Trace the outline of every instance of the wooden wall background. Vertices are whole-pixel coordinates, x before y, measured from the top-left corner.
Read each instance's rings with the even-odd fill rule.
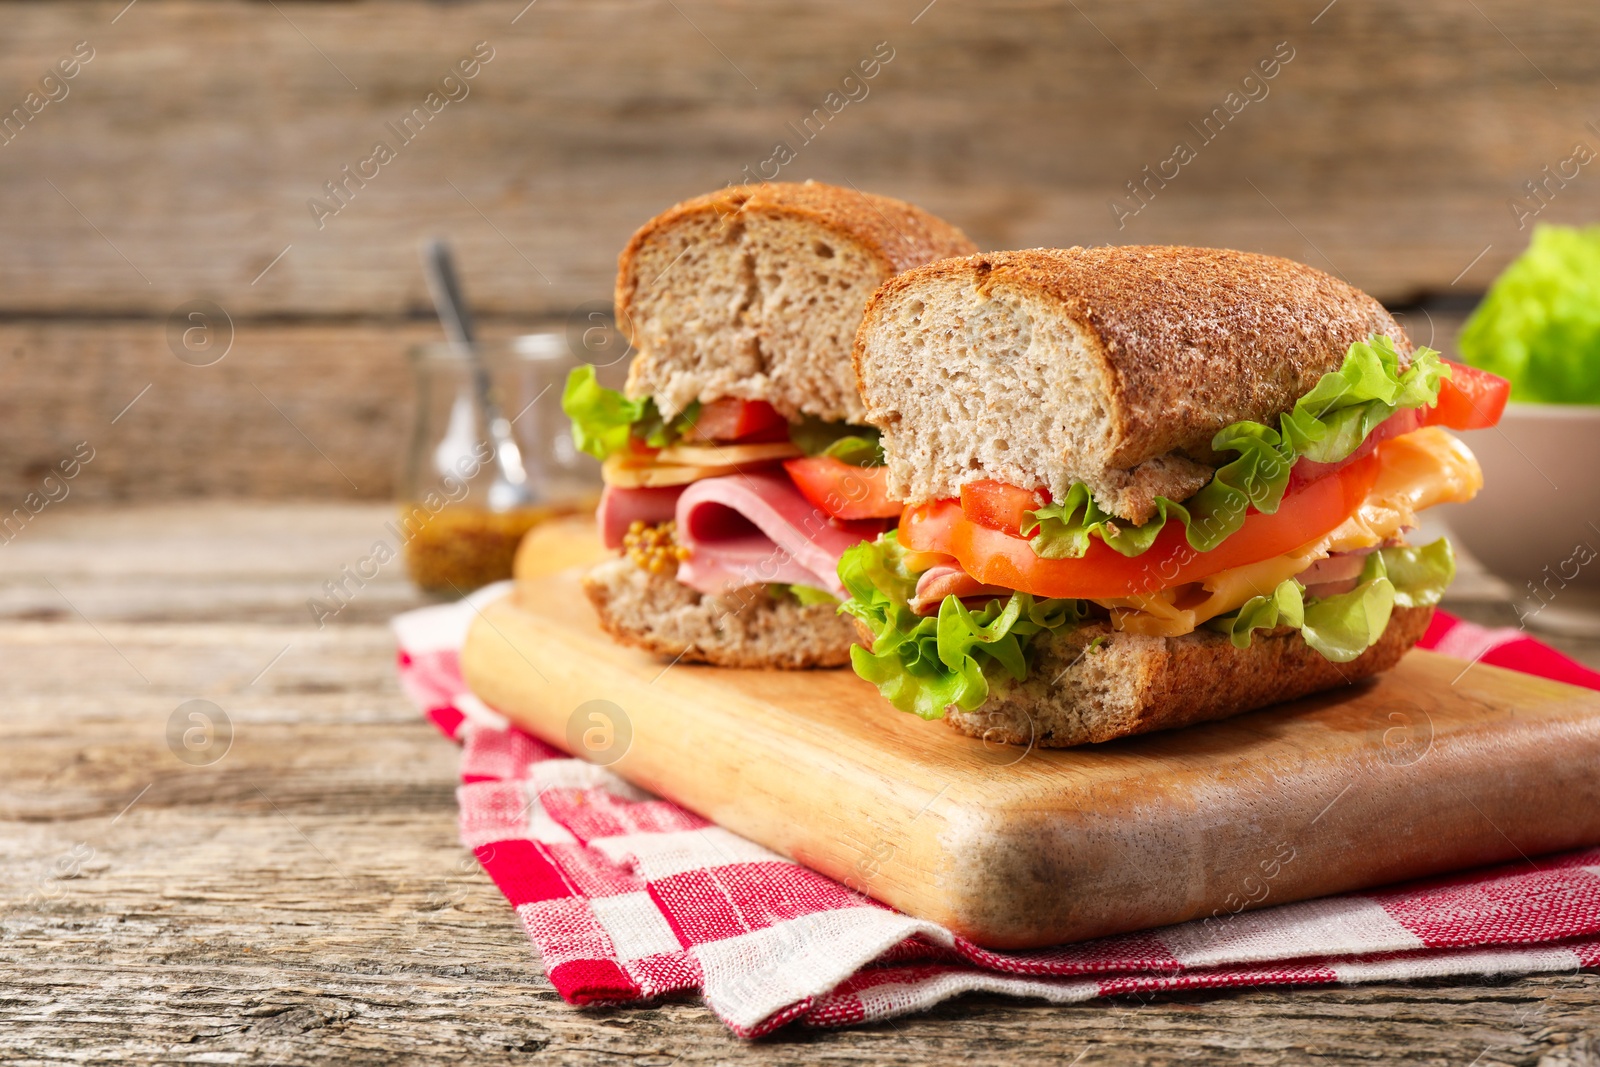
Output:
[[[73,492],[104,499],[213,495],[387,496],[410,402],[403,347],[431,335],[414,247],[426,234],[449,234],[491,332],[507,334],[562,319],[574,305],[608,296],[615,253],[635,225],[672,202],[735,179],[785,141],[798,152],[781,176],[827,180],[910,198],[959,223],[985,248],[1112,242],[1183,242],[1275,251],[1342,274],[1395,305],[1425,305],[1444,329],[1527,240],[1507,203],[1583,143],[1600,151],[1600,7],[1591,0],[1283,0],[1223,4],[1178,0],[916,0],[741,3],[706,0],[482,0],[443,4],[388,0],[354,2],[0,2],[0,107],[8,113],[79,40],[95,55],[0,153],[0,510],[7,511],[82,439],[97,451]],[[357,162],[481,40],[494,50],[462,100],[450,103],[320,230],[306,202]],[[1120,231],[1109,203],[1163,158],[1283,41],[1295,58]],[[233,350],[213,367],[185,366],[168,351],[165,319],[179,304],[204,297],[224,306],[236,324]],[[882,41],[894,57],[809,145],[792,130]],[[1600,161],[1557,190],[1539,220],[1580,221],[1600,218]],[[307,437],[350,478],[319,460]]]

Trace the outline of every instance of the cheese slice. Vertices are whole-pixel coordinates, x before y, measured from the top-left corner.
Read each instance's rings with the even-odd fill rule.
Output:
[[[772,462],[801,455],[800,449],[788,441],[753,444],[674,444],[651,454],[617,452],[602,463],[602,479],[605,484],[621,488],[666,487],[690,484],[695,481],[739,472],[743,466]]]
[[[1182,636],[1214,617],[1236,610],[1252,597],[1269,594],[1278,585],[1332,554],[1377,546],[1416,522],[1416,512],[1436,504],[1468,502],[1482,487],[1482,472],[1475,458],[1463,442],[1438,427],[1427,427],[1385,442],[1378,450],[1381,466],[1376,483],[1356,512],[1328,534],[1290,553],[1252,564],[1221,571],[1200,581],[1141,596],[1094,601],[1111,610],[1112,625],[1117,630],[1154,636]]]
[[[602,463],[602,480],[606,485],[621,488],[654,488],[685,485],[701,479],[720,476],[738,472],[738,466],[703,466],[684,464],[661,464],[648,458],[631,456],[625,453],[616,453]]]
[[[709,467],[735,466],[793,458],[802,455],[801,450],[788,441],[751,444],[675,444],[662,449],[653,457],[658,464]]]

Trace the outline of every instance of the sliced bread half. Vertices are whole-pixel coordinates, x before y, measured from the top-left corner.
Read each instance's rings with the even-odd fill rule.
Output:
[[[620,256],[615,300],[618,318],[638,350],[630,368],[626,391],[634,398],[650,396],[668,417],[695,402],[727,397],[767,401],[792,420],[807,414],[831,421],[860,422],[864,413],[851,364],[852,345],[867,299],[885,280],[910,267],[977,250],[959,229],[910,204],[895,199],[814,182],[735,186],[681,203],[651,220],[635,233]]]
[[[1350,344],[1385,333],[1404,355],[1412,350],[1402,330],[1375,299],[1313,268],[1279,258],[1237,251],[1161,246],[1129,246],[988,253],[926,265],[899,275],[873,295],[856,338],[854,359],[868,421],[882,429],[891,494],[914,503],[956,496],[965,482],[992,479],[1063,495],[1074,481],[1087,484],[1102,509],[1137,524],[1152,516],[1156,495],[1182,500],[1203,486],[1212,473],[1209,443],[1217,431],[1239,419],[1271,422],[1343,360]]]

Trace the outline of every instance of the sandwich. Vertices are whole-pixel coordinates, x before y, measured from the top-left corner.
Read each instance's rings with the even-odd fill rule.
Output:
[[[589,366],[577,368],[564,387],[563,402],[577,447],[600,459],[605,484],[597,515],[603,542],[618,554],[590,570],[582,584],[604,627],[616,640],[673,660],[741,667],[837,667],[847,664],[856,628],[836,610],[844,592],[836,567],[844,551],[887,530],[901,511],[896,503],[871,496],[865,472],[882,463],[877,432],[865,425],[852,362],[853,341],[869,296],[884,282],[908,268],[976,251],[962,231],[908,203],[808,181],[732,187],[676,205],[639,228],[620,255],[615,298],[616,318],[635,348],[624,391],[606,389]]]
[[[1493,426],[1506,400],[1506,382],[1416,347],[1377,301],[1339,280],[1293,261],[1241,252],[1177,247],[1099,247],[981,254],[922,266],[890,280],[870,300],[853,354],[867,423],[881,433],[883,494],[906,505],[895,529],[849,550],[840,562],[844,607],[864,631],[852,665],[897,708],[945,721],[962,733],[1012,745],[1069,746],[1215,719],[1352,682],[1391,667],[1421,636],[1454,569],[1449,543],[1407,543],[1422,508],[1470,499],[1482,485],[1478,463],[1447,430]]]

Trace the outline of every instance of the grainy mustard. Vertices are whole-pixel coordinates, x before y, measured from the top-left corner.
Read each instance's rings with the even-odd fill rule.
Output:
[[[679,563],[689,557],[689,550],[676,542],[675,522],[671,520],[650,527],[640,520],[634,520],[623,537],[624,552],[631,561],[641,568],[653,574],[664,575],[675,574]]]

